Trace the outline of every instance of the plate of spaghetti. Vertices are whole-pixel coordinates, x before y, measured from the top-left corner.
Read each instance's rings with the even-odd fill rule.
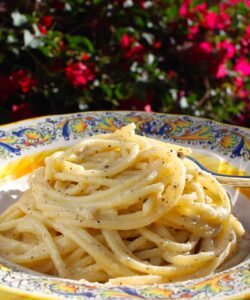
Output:
[[[193,157],[212,172],[248,177],[250,173],[250,129],[218,123],[214,121],[186,116],[138,112],[88,112],[63,115],[47,116],[0,126],[0,299],[140,299],[233,299],[250,297],[250,244],[249,233],[250,189],[234,187],[220,183],[212,174],[203,170],[188,157]]]

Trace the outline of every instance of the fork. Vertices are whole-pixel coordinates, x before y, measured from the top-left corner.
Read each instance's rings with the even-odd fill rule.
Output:
[[[198,161],[192,157],[188,156],[185,157],[189,159],[192,161],[202,169],[202,170],[207,172],[213,175],[220,183],[229,185],[233,186],[238,187],[250,188],[250,176],[238,176],[234,175],[220,174],[212,171],[208,169]]]

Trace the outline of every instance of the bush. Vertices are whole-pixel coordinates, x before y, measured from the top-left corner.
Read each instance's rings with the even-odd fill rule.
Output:
[[[92,0],[53,0],[41,1],[13,1],[0,2],[1,19],[0,44],[2,50],[0,56],[0,123],[38,115],[90,110],[133,109],[203,116],[230,123],[239,123],[246,126],[250,125],[250,105],[249,101],[250,81],[250,57],[249,53],[250,41],[250,1],[229,0],[221,1],[212,1],[186,0],[182,1],[168,0],[116,0],[112,1]]]

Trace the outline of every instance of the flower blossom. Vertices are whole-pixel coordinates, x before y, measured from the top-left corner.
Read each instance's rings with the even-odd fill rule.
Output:
[[[244,56],[242,56],[238,58],[234,67],[234,70],[237,72],[241,73],[243,77],[244,76],[249,76],[250,74],[250,64]]]
[[[125,34],[124,34],[121,39],[120,43],[122,48],[123,49],[125,58],[130,59],[132,59],[139,62],[140,60],[141,62],[145,53],[145,49],[143,45],[138,42],[135,38],[131,38],[129,35]]]
[[[218,49],[223,51],[224,52],[223,59],[226,60],[231,59],[235,56],[236,52],[236,49],[234,44],[227,40],[226,40],[219,42],[217,45],[217,47]]]
[[[10,76],[10,78],[13,88],[16,89],[20,88],[23,93],[27,93],[33,89],[37,84],[37,80],[29,76],[26,71],[22,70],[20,70],[13,72]]]
[[[46,16],[41,17],[40,21],[38,25],[38,28],[40,32],[42,35],[46,35],[49,28],[52,26],[53,22],[53,17],[49,15],[44,15]]]
[[[81,62],[76,62],[67,66],[65,70],[65,74],[69,82],[75,87],[85,87],[88,83],[88,82],[93,80],[95,77],[93,71],[87,66]]]

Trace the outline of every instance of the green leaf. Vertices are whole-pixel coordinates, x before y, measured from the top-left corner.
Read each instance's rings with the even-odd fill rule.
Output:
[[[197,99],[197,95],[198,94],[192,93],[187,96],[188,102],[189,103],[192,105],[196,103]]]
[[[78,35],[68,35],[66,36],[67,42],[68,42],[70,47],[76,50],[84,50],[90,52],[88,53],[93,53],[94,51],[94,47],[92,43],[87,37]]]
[[[170,6],[165,10],[165,14],[168,18],[170,20],[175,19],[178,14],[178,9],[177,5],[172,5],[174,6]]]
[[[103,2],[103,0],[92,0],[92,2],[95,6],[96,5]]]
[[[144,27],[145,25],[144,19],[140,16],[135,16],[135,17],[134,21],[137,26],[140,27]]]
[[[209,7],[209,11],[212,11],[216,13],[219,13],[220,9],[219,11],[219,6],[217,5],[213,5]]]
[[[247,14],[245,13],[249,12],[249,8],[247,7],[246,6],[244,2],[242,1],[241,1],[236,5],[236,9],[237,13],[245,15],[243,14]]]
[[[105,83],[102,83],[101,86],[101,88],[106,95],[108,99],[111,99],[113,94],[112,88],[110,87],[111,86]]]

